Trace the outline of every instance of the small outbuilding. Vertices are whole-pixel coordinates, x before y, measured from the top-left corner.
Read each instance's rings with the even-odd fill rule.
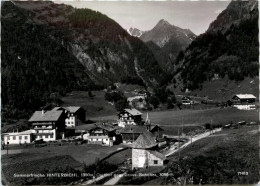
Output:
[[[164,155],[157,151],[158,149],[158,142],[157,144],[156,139],[151,133],[147,131],[140,135],[137,139],[132,145],[132,169],[137,168],[145,168],[155,166],[163,166],[165,163],[166,158]]]

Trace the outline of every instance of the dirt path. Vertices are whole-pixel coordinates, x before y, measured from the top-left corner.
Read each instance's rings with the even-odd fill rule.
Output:
[[[210,132],[210,131],[200,134],[196,136],[193,136],[191,141],[191,138],[189,138],[188,142],[187,142],[180,147],[180,149],[185,148],[185,147],[198,140],[206,137],[212,134],[213,133],[214,133],[218,132],[222,130],[221,128],[217,128],[219,129],[214,129],[214,130]],[[166,156],[166,157],[171,155],[177,152],[179,149],[175,149],[176,147],[174,144],[168,151],[163,154]]]

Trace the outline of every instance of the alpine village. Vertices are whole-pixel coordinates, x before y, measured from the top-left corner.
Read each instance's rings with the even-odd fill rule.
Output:
[[[258,1],[230,1],[226,8],[209,25],[205,32],[197,36],[189,29],[177,27],[162,18],[151,30],[143,31],[136,28],[124,29],[117,22],[101,12],[85,8],[78,8],[62,3],[47,1],[1,1],[1,8],[1,87],[1,143],[2,185],[117,185],[137,185],[146,184],[150,185],[227,184],[260,184],[259,163],[259,71],[258,59],[259,55],[258,32]]]

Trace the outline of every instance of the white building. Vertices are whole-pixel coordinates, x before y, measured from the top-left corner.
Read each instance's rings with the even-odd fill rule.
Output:
[[[256,105],[255,103],[256,97],[254,95],[250,94],[239,94],[235,95],[232,99],[232,107],[234,107],[240,110],[252,110],[256,109]]]
[[[31,122],[32,127],[35,131],[33,135],[36,140],[42,139],[45,141],[52,141],[63,138],[64,137],[65,125],[65,120],[66,116],[63,110],[59,110],[55,111],[51,110],[53,111],[35,111],[34,113],[29,120],[30,124]]]
[[[31,143],[33,139],[33,133],[36,131],[32,130],[28,130],[26,131],[19,132],[5,133],[3,134],[4,142],[5,145],[10,144],[22,144]]]

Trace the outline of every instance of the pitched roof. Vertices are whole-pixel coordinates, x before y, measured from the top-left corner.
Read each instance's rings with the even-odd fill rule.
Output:
[[[129,113],[134,116],[136,115],[140,115],[144,114],[139,111],[135,109],[125,109],[123,110]]]
[[[240,99],[255,99],[256,97],[254,95],[250,94],[236,94],[233,98],[236,96]]]
[[[54,107],[52,110],[52,111],[56,111],[60,109],[61,108],[63,107]]]
[[[45,111],[43,114],[43,111],[35,111],[34,113],[29,120],[29,122],[42,121],[57,121],[60,117],[62,115],[63,111],[55,111],[51,110],[53,111]]]
[[[146,126],[142,125],[127,125],[123,128],[118,130],[119,133],[134,133],[141,134],[146,131],[147,131]]]
[[[2,134],[7,135],[28,135],[33,133],[35,131],[33,130],[29,129],[31,130],[29,130],[18,132],[4,133]]]
[[[162,160],[166,160],[166,156],[157,151],[155,151],[149,150],[149,152],[158,158]]]
[[[156,140],[155,142],[155,137],[153,137],[153,136],[150,132],[146,131],[148,132],[145,132],[138,137],[136,141],[133,142],[132,147],[132,148],[143,149],[148,149],[153,147],[157,145]]]
[[[77,106],[70,106],[68,107],[64,107],[65,109],[72,113],[74,113],[78,111],[81,107]]]
[[[83,107],[77,106],[69,106],[67,107],[55,107],[51,110],[53,111],[62,110],[66,110],[72,113],[78,112],[77,111],[81,108]]]
[[[159,129],[159,131],[164,131],[164,129],[163,129],[157,125],[153,126],[152,125],[150,131],[157,131]],[[156,129],[157,127],[158,129]]]

